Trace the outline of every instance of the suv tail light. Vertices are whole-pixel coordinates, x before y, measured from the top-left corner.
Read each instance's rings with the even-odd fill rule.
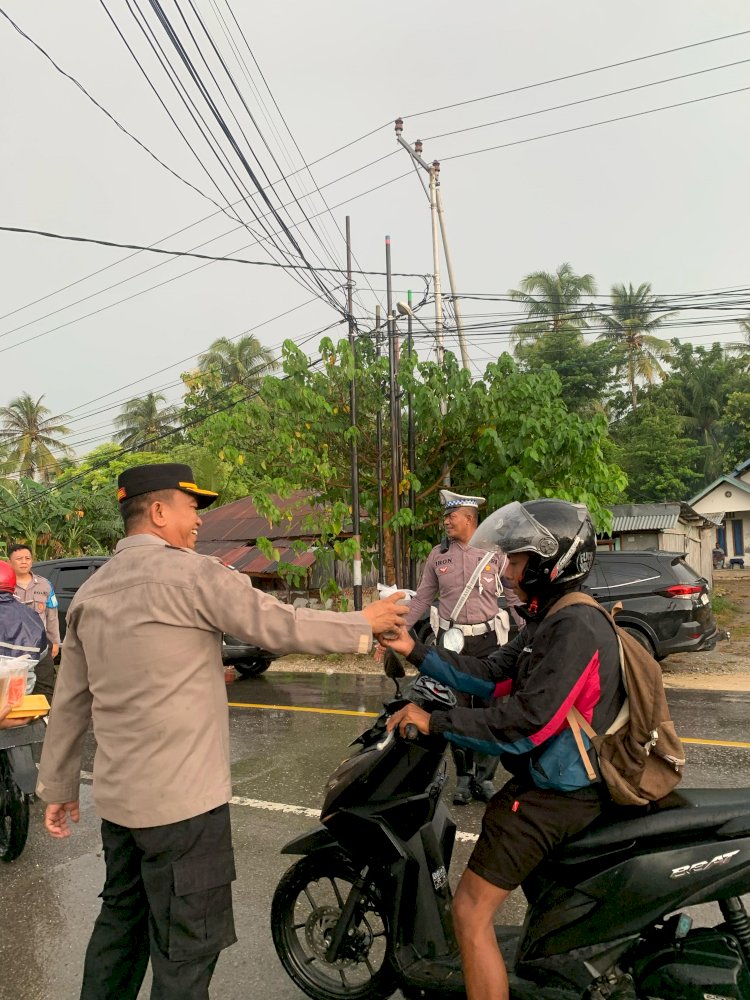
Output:
[[[676,598],[685,598],[694,596],[700,594],[704,589],[702,584],[677,584],[669,587],[661,592],[666,596]]]

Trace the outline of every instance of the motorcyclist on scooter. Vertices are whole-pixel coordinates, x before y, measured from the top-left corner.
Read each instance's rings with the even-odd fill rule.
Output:
[[[29,694],[34,688],[36,677],[34,668],[47,644],[46,633],[39,617],[31,608],[24,605],[15,599],[16,576],[12,567],[6,562],[0,560],[0,656],[13,659],[24,658],[29,666],[25,693]],[[9,728],[11,724],[25,724],[26,719],[16,721],[5,719],[0,722],[0,727]]]
[[[423,647],[402,630],[397,639],[384,641],[430,676],[464,692],[498,699],[487,709],[458,708],[428,714],[412,703],[394,715],[387,726],[403,733],[410,722],[423,733],[442,734],[447,740],[486,753],[497,753],[514,776],[490,802],[484,817],[482,831],[454,899],[453,912],[469,1000],[508,1000],[507,974],[494,934],[494,917],[503,902],[556,846],[592,823],[609,799],[601,781],[590,783],[565,716],[574,705],[599,733],[613,723],[624,700],[616,637],[609,623],[595,608],[574,604],[546,618],[553,604],[565,593],[579,589],[592,568],[596,547],[595,530],[586,507],[553,498],[506,505],[485,519],[470,543],[486,550],[496,545],[509,556],[507,578],[525,605],[519,609],[528,624],[515,640],[483,659]]]

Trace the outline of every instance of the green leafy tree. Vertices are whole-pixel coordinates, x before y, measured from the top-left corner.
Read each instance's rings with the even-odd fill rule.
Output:
[[[683,417],[685,429],[701,447],[703,480],[707,484],[722,473],[725,462],[723,451],[723,416],[727,399],[734,387],[737,374],[735,362],[727,356],[720,344],[716,343],[709,349],[672,340],[673,354],[670,377],[663,387],[665,397]]]
[[[224,386],[240,385],[248,389],[257,389],[263,378],[276,368],[277,364],[272,351],[264,347],[255,335],[247,335],[235,341],[224,337],[216,339],[205,353],[199,357],[199,371],[205,374],[211,374],[217,377],[220,384]]]
[[[53,453],[66,454],[68,450],[63,438],[70,431],[62,422],[67,418],[63,415],[51,416],[51,411],[42,402],[44,395],[35,400],[25,392],[4,407],[0,407],[0,444],[6,451],[5,463],[8,468],[30,478],[50,479],[60,468],[60,456]]]
[[[10,486],[0,486],[0,524],[5,543],[20,542],[28,545],[35,559],[53,558],[63,553],[58,540],[63,531],[67,516],[73,512],[73,507],[68,498],[29,477],[22,477]]]
[[[566,331],[582,338],[582,331],[587,328],[587,321],[594,313],[593,306],[582,301],[583,296],[596,294],[596,282],[592,274],[577,275],[569,263],[562,263],[554,273],[540,271],[530,273],[521,280],[519,288],[508,291],[510,298],[522,304],[527,314],[527,320],[514,327],[513,334],[518,349],[535,342],[547,335],[558,335]]]
[[[736,391],[729,395],[724,406],[722,423],[724,442],[724,470],[728,469],[743,462],[750,457],[750,391]]]
[[[628,478],[626,497],[631,502],[672,502],[686,499],[698,490],[703,482],[701,445],[686,431],[685,418],[674,409],[669,400],[660,402],[644,395],[637,410],[630,409],[621,420],[611,426],[610,431],[618,448],[617,457]]]
[[[157,439],[175,430],[178,420],[178,413],[175,407],[165,405],[167,400],[163,394],[151,392],[145,396],[132,399],[125,403],[120,414],[115,419],[114,423],[118,430],[114,437],[124,448],[135,451],[144,451]]]
[[[612,285],[611,311],[604,313],[600,317],[606,329],[598,336],[617,346],[621,355],[634,409],[637,404],[637,388],[639,380],[651,384],[656,376],[665,377],[660,361],[669,359],[672,353],[669,344],[653,334],[663,323],[668,312],[663,301],[652,294],[650,283],[642,283],[636,288],[631,285]]]
[[[742,367],[746,372],[750,371],[750,316],[738,323],[741,336],[741,340],[728,345],[728,351],[737,356]]]
[[[602,401],[607,395],[610,387],[617,377],[616,364],[616,349],[608,343],[596,342],[590,344],[584,343],[578,331],[564,330],[553,336],[545,336],[518,346],[515,355],[521,370],[531,372],[546,368],[557,372],[561,385],[560,394],[568,409],[575,412],[591,412],[602,409]]]
[[[560,396],[560,380],[553,371],[522,372],[507,354],[488,368],[483,379],[474,383],[449,352],[443,365],[402,358],[401,387],[414,396],[415,423],[419,428],[416,469],[397,468],[401,507],[394,515],[388,488],[385,497],[386,566],[389,579],[393,577],[393,539],[395,530],[414,530],[418,552],[424,553],[434,543],[441,520],[438,497],[446,461],[454,483],[469,491],[481,489],[493,506],[515,499],[555,495],[588,502],[602,526],[607,523],[606,505],[619,497],[625,485],[624,473],[607,457],[607,428],[604,416],[585,417],[569,412]],[[341,558],[351,559],[352,543],[337,539],[338,530],[351,519],[349,444],[352,433],[357,435],[360,476],[360,504],[367,516],[361,524],[365,551],[373,551],[377,526],[376,448],[375,415],[387,398],[387,358],[376,358],[371,342],[361,342],[353,359],[348,343],[325,340],[320,345],[323,365],[311,368],[309,360],[291,341],[283,346],[284,379],[267,378],[261,386],[261,405],[239,404],[201,424],[202,446],[214,451],[230,464],[242,461],[238,475],[261,512],[271,520],[280,517],[270,497],[275,493],[288,496],[297,489],[317,499],[320,515],[309,531]],[[357,379],[358,426],[355,432],[349,426],[349,379],[354,370]],[[418,494],[416,517],[412,519],[406,498],[411,483]],[[383,411],[384,441],[389,441],[388,414]],[[446,413],[442,413],[440,400],[446,400]],[[385,476],[391,479],[386,457]]]

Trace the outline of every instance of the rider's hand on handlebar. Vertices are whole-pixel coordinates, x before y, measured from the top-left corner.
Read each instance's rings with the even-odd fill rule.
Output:
[[[362,613],[367,619],[374,635],[379,638],[385,634],[396,633],[402,625],[403,620],[409,609],[408,604],[402,602],[405,597],[404,592],[398,592],[390,596],[373,602],[363,609]]]
[[[413,703],[409,703],[407,706],[397,712],[388,719],[386,726],[387,730],[391,731],[397,728],[402,737],[406,736],[405,730],[407,725],[412,724],[416,726],[420,733],[428,736],[429,730],[430,715]]]
[[[393,638],[382,636],[378,637],[379,641],[384,645],[405,656],[409,656],[415,645],[415,641],[405,626],[402,625],[397,633]]]

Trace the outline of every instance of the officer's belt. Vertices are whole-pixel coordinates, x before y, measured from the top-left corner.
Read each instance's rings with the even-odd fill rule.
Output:
[[[478,636],[494,630],[494,618],[487,622],[483,622],[472,625],[470,624],[457,624],[445,619],[439,618],[439,628],[445,632],[451,627],[460,629],[465,636]]]

